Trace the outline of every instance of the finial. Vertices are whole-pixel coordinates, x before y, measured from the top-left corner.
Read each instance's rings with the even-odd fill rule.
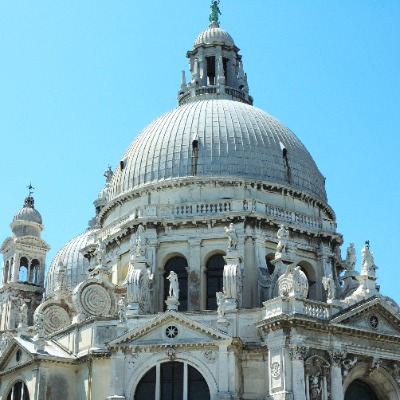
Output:
[[[218,6],[220,2],[220,0],[213,0],[211,1],[210,12],[209,20],[210,22],[210,27],[219,27],[219,15],[222,15],[220,10]]]
[[[29,191],[29,192],[28,196],[31,197],[34,192],[33,193],[34,188],[31,184],[31,181],[28,187],[27,185],[27,187]]]
[[[29,186],[27,186],[28,190],[29,190],[28,197],[26,197],[24,203],[24,207],[34,208],[34,200],[32,196],[34,187],[33,187],[30,182]]]

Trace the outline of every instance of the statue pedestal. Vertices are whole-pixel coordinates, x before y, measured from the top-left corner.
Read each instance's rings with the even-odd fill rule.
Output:
[[[327,302],[327,304],[339,305],[341,304],[340,300],[336,299],[328,299]]]
[[[180,303],[179,302],[178,298],[173,296],[168,296],[166,301],[165,302],[167,306],[167,310],[169,310],[178,311],[178,307]]]
[[[360,287],[362,287],[364,292],[369,294],[373,294],[377,293],[376,284],[377,277],[373,275],[364,274],[360,274],[362,275],[357,276],[357,279],[360,284]]]
[[[242,259],[237,250],[230,250],[224,258],[226,263],[224,267],[223,276],[223,291],[226,298],[225,303],[225,311],[236,310],[240,302],[241,290],[241,285],[242,275],[240,266]]]
[[[293,263],[294,261],[294,257],[292,253],[286,252],[284,253],[276,253],[275,255],[275,259],[270,262],[275,266],[274,273],[274,274],[279,276],[286,272],[287,266]]]
[[[139,315],[140,311],[140,303],[136,302],[131,302],[133,303],[129,303],[127,309],[127,315]]]
[[[224,333],[228,333],[228,326],[230,325],[229,321],[225,318],[223,317],[219,317],[217,320],[217,325],[219,330],[223,331]]]

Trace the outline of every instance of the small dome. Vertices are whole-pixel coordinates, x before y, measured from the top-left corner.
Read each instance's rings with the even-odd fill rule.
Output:
[[[222,43],[227,46],[234,46],[234,41],[230,34],[224,30],[220,28],[215,24],[211,24],[209,28],[199,34],[194,43],[194,48],[203,45],[210,45],[216,43]]]
[[[87,270],[90,262],[81,254],[80,250],[84,248],[88,243],[88,239],[97,229],[89,229],[75,237],[68,242],[58,251],[51,264],[47,275],[46,286],[46,296],[50,298],[56,286],[57,280],[57,275],[58,267],[60,262],[64,264],[66,268],[66,282],[67,288],[72,289],[78,284],[86,279],[87,279]]]
[[[34,222],[40,224],[42,224],[42,218],[40,214],[34,207],[34,200],[32,197],[28,197],[25,199],[25,203],[23,207],[15,213],[13,220],[13,222],[16,221],[27,221]]]

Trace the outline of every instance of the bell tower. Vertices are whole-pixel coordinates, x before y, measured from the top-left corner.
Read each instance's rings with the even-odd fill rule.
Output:
[[[23,207],[15,213],[13,220],[10,225],[12,232],[11,236],[5,239],[0,248],[0,252],[3,256],[3,263],[0,293],[0,310],[1,314],[0,325],[0,330],[16,329],[20,321],[20,307],[25,303],[28,307],[28,325],[32,325],[33,314],[36,308],[41,302],[44,290],[45,259],[47,253],[50,249],[49,245],[40,237],[43,230],[41,214],[34,208],[33,187],[29,185],[29,194],[25,199]]]

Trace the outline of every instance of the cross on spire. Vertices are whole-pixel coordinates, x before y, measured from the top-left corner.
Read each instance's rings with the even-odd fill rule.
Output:
[[[34,188],[31,183],[31,181],[28,187],[27,185],[27,187],[29,191],[29,192],[28,196],[31,197],[34,192],[33,193]]]

